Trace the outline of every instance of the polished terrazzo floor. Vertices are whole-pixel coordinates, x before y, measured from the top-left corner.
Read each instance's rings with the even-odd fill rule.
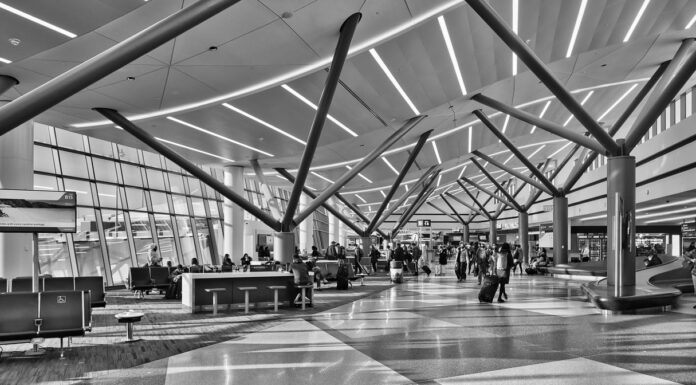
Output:
[[[405,283],[356,301],[306,317],[290,317],[284,322],[233,340],[180,354],[142,366],[126,370],[108,382],[162,384],[533,384],[696,384],[696,311],[692,307],[696,300],[691,294],[681,299],[682,307],[666,313],[630,315],[604,316],[585,301],[577,284],[545,277],[514,276],[508,288],[509,301],[504,303],[480,304],[477,297],[479,287],[474,279],[459,283],[452,277],[418,276]]]

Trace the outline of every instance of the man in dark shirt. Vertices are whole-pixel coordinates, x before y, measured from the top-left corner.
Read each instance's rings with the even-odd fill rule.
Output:
[[[311,284],[308,268],[307,264],[304,263],[299,255],[294,255],[293,262],[290,267],[293,273],[294,277],[294,286],[302,285],[306,285]],[[301,294],[302,292],[300,288],[296,288],[296,294],[294,302],[296,304],[301,302]],[[307,299],[311,307],[311,297],[312,299],[311,289],[307,291],[310,293]]]

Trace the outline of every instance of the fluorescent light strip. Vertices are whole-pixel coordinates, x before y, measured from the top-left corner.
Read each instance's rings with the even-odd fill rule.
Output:
[[[514,156],[514,154],[511,154],[503,163],[503,165],[507,164]]]
[[[696,14],[695,14],[685,27],[684,29],[690,29],[696,21]]]
[[[235,144],[271,157],[275,156],[269,153],[239,142],[221,135],[192,124],[176,118],[169,116],[168,115],[167,119],[188,127],[207,134],[229,142]]]
[[[315,110],[317,110],[318,106],[306,98],[298,92],[286,84],[282,84],[281,87],[306,104]],[[327,114],[327,119],[328,119],[337,125],[349,134],[355,138],[359,135],[353,131],[342,123],[329,114]]]
[[[512,0],[512,28],[514,33],[518,36],[519,18],[519,0]],[[515,76],[518,70],[517,65],[517,56],[513,51],[512,56],[512,75]]]
[[[550,105],[552,101],[550,100],[549,99],[543,108],[540,115],[539,114],[539,118],[543,118],[543,117]],[[533,126],[531,129],[530,134],[533,134],[537,126]]]
[[[358,173],[358,177],[359,176],[363,179],[369,183],[373,183],[373,181],[366,177],[361,173]],[[353,168],[347,165],[345,167],[349,169],[350,170]]]
[[[409,190],[408,185],[405,184],[403,185],[406,191],[408,192]]]
[[[468,133],[468,153],[471,153],[472,151],[472,126],[469,126]]]
[[[467,93],[466,89],[460,69],[454,50],[452,42],[449,34],[444,15],[440,15],[438,19],[442,34],[445,41],[446,47],[450,56],[451,61],[461,90],[462,95],[466,95]]]
[[[441,173],[438,177],[437,183],[436,187],[440,187],[441,182],[442,178],[442,174]]]
[[[674,210],[661,212],[649,214],[638,215],[637,214],[636,219],[643,219],[659,217],[667,215],[678,214],[688,212],[692,212],[696,211],[696,207],[691,207],[689,208],[680,209]]]
[[[442,164],[442,163],[437,146],[435,141],[433,141],[432,144],[433,148],[438,164]]]
[[[335,182],[313,171],[310,171],[313,175],[322,179],[328,182],[333,184]]]
[[[460,179],[463,175],[468,165],[469,164],[465,164],[462,168],[459,174],[457,179]]]
[[[45,186],[38,185],[34,185],[34,189],[51,190],[56,190],[56,188],[55,187]]]
[[[0,63],[8,64],[12,63],[12,61],[4,58],[0,57]]]
[[[364,203],[367,203],[367,201],[359,195],[357,194],[353,194]]]
[[[581,105],[584,105],[594,92],[595,91],[590,91],[581,102]],[[574,117],[574,116],[572,113],[563,125],[563,127],[567,126],[569,123]]]
[[[682,216],[666,218],[650,220],[644,222],[645,224],[663,222],[680,220],[691,219],[695,219],[696,217],[696,213],[691,215]]]
[[[57,26],[48,22],[31,15],[22,11],[12,7],[4,3],[0,2],[0,8],[35,23],[59,33],[70,38],[75,38],[77,35],[71,32]]]
[[[643,208],[634,210],[637,212],[642,212],[669,207],[677,206],[685,204],[694,203],[696,203],[696,198],[691,198],[686,200],[676,201],[672,202]]]
[[[383,190],[379,190],[379,191],[384,198],[385,198],[387,197]]]
[[[373,47],[369,52],[388,78],[392,83],[399,93],[409,106],[415,115],[420,115],[420,113],[398,82],[377,52]]]
[[[624,43],[628,41],[630,38],[641,18],[648,5],[650,2],[650,0],[644,0],[637,14],[626,35],[624,39],[623,40]]]
[[[227,103],[223,103],[222,105],[227,108],[254,121],[283,135],[294,140],[302,145],[306,145],[306,142],[269,123],[246,112]]]
[[[393,172],[397,175],[399,175],[399,172],[394,167],[385,157],[381,157],[381,158]]]
[[[638,82],[634,84],[619,98],[598,118],[597,117],[597,121],[601,121],[607,115],[619,104],[638,86]]]
[[[167,140],[162,138],[156,137],[155,139],[161,142],[172,145],[182,148],[209,156],[229,162],[234,162],[236,161],[217,155],[201,150],[188,146],[182,144]]]
[[[534,157],[538,152],[546,146],[545,144],[543,145],[542,145],[530,155],[529,154],[528,159],[530,159]]]
[[[560,148],[550,155],[549,156],[548,158],[553,158],[557,155],[567,147],[573,143],[569,141],[569,142]]]
[[[503,126],[502,131],[502,133],[505,133],[509,122],[510,116],[511,115],[506,115]]]
[[[582,0],[580,6],[578,13],[573,31],[571,37],[566,56],[568,59],[572,54],[574,46],[584,14],[587,4],[587,0]]]

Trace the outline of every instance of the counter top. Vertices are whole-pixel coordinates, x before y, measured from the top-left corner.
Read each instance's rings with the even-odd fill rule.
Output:
[[[188,279],[213,279],[236,278],[254,278],[277,277],[291,277],[294,275],[290,272],[267,271],[265,272],[232,272],[210,273],[187,273],[181,274]]]

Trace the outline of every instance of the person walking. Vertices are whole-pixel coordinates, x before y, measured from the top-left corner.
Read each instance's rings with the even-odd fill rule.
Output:
[[[466,279],[466,272],[467,266],[468,252],[464,246],[464,245],[460,244],[457,249],[457,255],[455,263],[456,274],[459,282]]]
[[[519,268],[519,274],[522,275],[523,268],[522,267],[523,254],[522,253],[521,246],[516,244],[515,249],[512,258],[513,258],[512,269],[512,273],[514,273],[517,269],[518,266]]]
[[[372,267],[373,274],[377,273],[377,263],[381,255],[379,251],[375,246],[376,245],[371,245],[370,256],[370,260]]]
[[[510,245],[507,243],[503,243],[496,252],[495,260],[496,274],[499,279],[500,288],[499,291],[498,302],[505,302],[508,298],[506,291],[506,284],[509,283],[510,272],[513,264],[513,258],[510,249]],[[504,296],[505,300],[502,300]]]
[[[444,270],[447,263],[448,256],[448,252],[446,248],[443,246],[440,247],[439,258],[439,264],[435,267],[437,268],[436,275],[444,275]]]
[[[481,246],[478,250],[476,258],[476,267],[475,272],[477,273],[478,281],[478,285],[481,285],[483,278],[487,272],[489,268],[489,257],[487,251],[485,247]]]

